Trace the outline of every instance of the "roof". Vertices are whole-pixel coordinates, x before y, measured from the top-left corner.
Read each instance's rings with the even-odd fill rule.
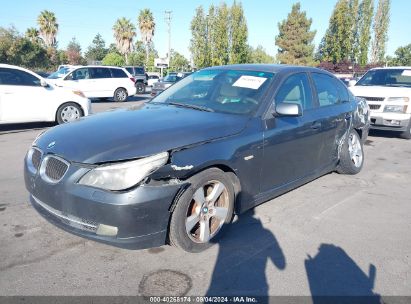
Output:
[[[312,67],[302,66],[289,65],[279,64],[237,64],[233,65],[228,65],[211,67],[207,69],[224,69],[247,70],[253,71],[270,72],[275,73],[284,72],[308,71],[324,72],[329,73],[324,70]]]
[[[411,66],[392,66],[390,67],[379,67],[371,69],[371,70],[384,69],[390,70],[395,69],[411,69]]]

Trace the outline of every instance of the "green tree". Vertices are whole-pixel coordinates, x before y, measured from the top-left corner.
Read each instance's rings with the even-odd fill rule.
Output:
[[[42,11],[38,17],[37,21],[40,29],[40,35],[45,43],[46,47],[55,47],[57,42],[56,37],[58,31],[59,25],[58,25],[56,17],[54,13],[50,11],[45,10],[43,11]]]
[[[307,18],[305,11],[301,11],[300,3],[296,3],[292,7],[291,13],[289,13],[287,18],[278,24],[279,32],[275,39],[275,43],[279,48],[277,58],[281,63],[301,65],[313,65],[314,63],[313,56],[314,48],[313,40],[317,31],[310,31],[312,19]]]
[[[89,61],[100,61],[107,55],[108,51],[108,50],[105,45],[105,42],[101,35],[98,33],[94,38],[91,45],[88,48],[86,53],[85,54],[85,58]]]
[[[229,63],[230,52],[229,31],[230,16],[229,15],[229,9],[226,3],[222,2],[216,9],[216,14],[213,23],[207,26],[212,29],[214,37],[213,44],[208,47],[213,49],[213,55],[211,64],[215,66],[218,65],[225,65]]]
[[[116,43],[117,48],[119,52],[125,56],[125,62],[128,63],[128,55],[132,50],[134,37],[136,36],[135,27],[129,19],[122,17],[117,20],[113,27],[114,36]]]
[[[191,22],[191,32],[192,36],[190,42],[190,47],[189,47],[192,57],[195,66],[200,69],[206,67],[210,65],[208,48],[208,41],[207,24],[208,20],[204,13],[204,10],[202,6],[196,7],[195,15]]]
[[[351,53],[350,58],[352,62],[358,62],[359,52],[359,34],[360,12],[360,5],[359,0],[350,0],[349,5],[351,20]]]
[[[248,63],[264,64],[273,63],[275,62],[275,58],[267,53],[265,49],[260,45],[258,45],[255,49],[251,47],[249,47],[249,56]]]
[[[10,64],[17,65],[32,69],[46,69],[50,66],[50,62],[48,54],[45,48],[40,44],[20,35],[20,34],[14,27],[8,28],[4,28],[0,27],[0,62]]]
[[[246,63],[249,57],[248,50],[248,35],[247,22],[244,13],[243,8],[241,3],[237,3],[235,0],[230,10],[230,41],[231,39],[230,48],[230,64]]]
[[[78,65],[82,63],[83,61],[83,59],[81,53],[81,47],[80,45],[74,37],[73,37],[71,41],[69,43],[66,50],[67,60],[68,58],[68,63],[74,65]]]
[[[124,58],[124,57],[117,53],[109,53],[103,58],[102,63],[103,65],[118,66],[123,66],[126,64]]]
[[[174,50],[171,50],[170,66],[169,69],[171,71],[185,71],[189,70],[190,64],[188,60],[182,55]]]
[[[146,50],[146,61],[148,64],[149,54],[149,46],[152,41],[153,37],[154,37],[155,27],[156,26],[152,12],[148,9],[145,9],[140,11],[138,18],[138,23],[141,35],[142,42],[144,43]]]
[[[374,8],[373,4],[373,0],[363,0],[360,5],[359,10],[358,34],[359,38],[359,55],[358,62],[361,66],[365,66],[368,62],[368,55],[371,38],[371,26]]]
[[[391,66],[411,66],[411,44],[410,44],[398,48],[396,49],[394,58],[388,58],[388,64]]]
[[[390,0],[379,0],[375,16],[374,15],[373,29],[374,35],[371,52],[371,62],[376,63],[383,62],[384,60],[386,49],[386,43],[388,40],[388,32],[390,20]]]
[[[31,42],[35,43],[39,43],[41,40],[41,38],[39,36],[39,32],[36,28],[32,27],[26,30],[25,37],[31,41]]]
[[[329,26],[326,32],[324,40],[324,46],[322,52],[324,56],[323,60],[335,62],[334,63],[348,60],[351,58],[352,50],[352,18],[350,10],[349,3],[347,0],[339,0],[336,4],[329,22]]]

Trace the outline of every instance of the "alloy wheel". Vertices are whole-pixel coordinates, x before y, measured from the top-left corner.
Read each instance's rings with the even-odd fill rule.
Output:
[[[65,107],[64,107],[61,112],[61,118],[65,123],[73,121],[79,119],[81,116],[79,109],[78,109],[75,107],[70,105]]]
[[[192,241],[199,243],[206,243],[216,235],[226,221],[229,211],[229,195],[225,185],[218,181],[210,181],[196,190],[193,196],[188,208],[185,222],[186,232]]]
[[[353,163],[357,168],[361,166],[362,165],[363,157],[362,149],[361,145],[360,140],[356,134],[352,132],[349,136],[348,145],[349,143],[349,151],[350,157]]]

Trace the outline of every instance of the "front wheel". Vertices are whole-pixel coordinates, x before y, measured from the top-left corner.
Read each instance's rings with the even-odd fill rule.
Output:
[[[82,116],[83,116],[83,113],[79,105],[78,105],[74,103],[65,103],[58,108],[56,115],[56,123],[61,124],[77,120],[78,119]]]
[[[411,139],[411,119],[410,119],[407,129],[405,131],[401,132],[400,137],[404,139],[409,139],[407,140]]]
[[[230,178],[222,171],[213,167],[198,174],[190,179],[191,185],[183,194],[178,201],[171,218],[169,235],[170,243],[188,252],[199,252],[204,250],[212,245],[211,240],[214,242],[222,233],[226,225],[231,222],[233,216],[234,198],[234,189]]]
[[[337,168],[337,172],[343,174],[349,174],[353,175],[359,173],[363,166],[364,159],[363,144],[358,134],[355,130],[351,130],[348,135],[345,139],[340,152],[340,157],[339,164]]]
[[[127,100],[128,95],[127,91],[123,88],[118,88],[114,93],[114,101],[119,102],[123,102]]]

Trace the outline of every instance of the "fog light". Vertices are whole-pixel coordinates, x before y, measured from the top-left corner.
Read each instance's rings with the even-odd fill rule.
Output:
[[[101,224],[99,224],[96,233],[97,235],[108,236],[116,236],[118,232],[118,228],[117,227]]]

